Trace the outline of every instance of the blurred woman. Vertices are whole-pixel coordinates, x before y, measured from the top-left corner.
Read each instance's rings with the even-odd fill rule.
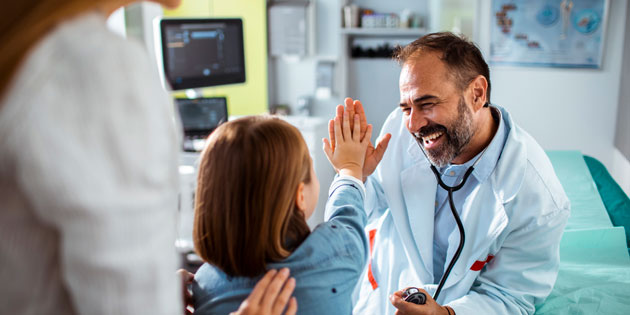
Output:
[[[106,29],[106,16],[132,0],[22,0],[7,2],[0,14],[0,203],[0,314],[177,314],[182,312],[179,281],[176,277],[177,257],[174,247],[177,192],[177,145],[172,113],[172,101],[161,87],[157,73],[141,43],[127,41]],[[167,7],[177,6],[180,0],[153,0]]]
[[[176,279],[177,257],[174,246],[177,199],[177,151],[176,134],[173,124],[172,101],[161,87],[155,67],[141,44],[125,40],[111,33],[106,27],[106,16],[134,0],[21,0],[6,3],[0,15],[0,161],[0,314],[184,314],[181,298],[181,283]],[[289,277],[271,270],[235,314],[281,314],[294,288],[283,285]],[[181,0],[152,0],[170,8],[176,7]],[[295,306],[288,308],[286,314],[295,314]]]

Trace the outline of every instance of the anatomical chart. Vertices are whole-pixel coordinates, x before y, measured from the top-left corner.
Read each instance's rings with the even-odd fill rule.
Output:
[[[526,66],[583,68],[600,68],[603,50],[603,43],[608,5],[608,0],[506,0],[492,0],[490,63],[495,64]]]

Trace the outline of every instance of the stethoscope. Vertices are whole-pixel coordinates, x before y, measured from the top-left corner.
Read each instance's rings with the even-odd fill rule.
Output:
[[[486,147],[472,165],[468,168],[459,184],[455,186],[449,186],[444,183],[441,178],[441,175],[434,164],[430,160],[420,140],[416,138],[419,146],[427,161],[431,164],[430,168],[437,179],[438,185],[448,192],[448,199],[452,214],[455,219],[460,235],[460,242],[457,249],[448,266],[441,278],[438,286],[432,298],[436,301],[451,271],[458,259],[463,249],[465,241],[465,231],[459,215],[456,209],[453,198],[453,192],[460,190],[464,185],[485,152],[487,148]],[[425,304],[426,300],[426,296],[415,288],[409,288],[404,292],[403,297],[406,301],[418,304]]]

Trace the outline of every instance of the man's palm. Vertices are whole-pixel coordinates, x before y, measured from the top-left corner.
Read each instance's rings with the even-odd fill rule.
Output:
[[[370,142],[367,149],[365,159],[363,170],[363,181],[365,182],[368,176],[372,174],[381,160],[387,147],[388,143],[391,138],[391,134],[387,134],[377,141],[376,147]],[[365,137],[367,130],[367,119],[362,104],[359,100],[353,100],[349,98],[344,99],[345,109],[348,113],[350,117],[354,117],[354,114],[359,114],[361,140]],[[335,135],[332,120],[329,126],[329,136],[331,140],[332,149],[334,150],[335,142]],[[338,106],[336,116],[341,118],[343,117],[344,107]],[[354,121],[350,119],[351,129],[352,131],[354,128]]]

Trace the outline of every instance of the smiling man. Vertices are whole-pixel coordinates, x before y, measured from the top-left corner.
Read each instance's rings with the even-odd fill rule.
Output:
[[[533,138],[517,125],[505,108],[490,105],[490,84],[489,69],[478,48],[470,42],[450,33],[435,33],[424,36],[398,51],[396,58],[401,65],[399,106],[388,116],[381,133],[383,139],[367,158],[363,174],[368,188],[366,207],[370,221],[367,230],[371,245],[369,265],[355,292],[356,301],[354,312],[359,314],[441,314],[532,314],[537,304],[542,303],[553,288],[559,266],[559,242],[569,214],[569,202],[545,153]],[[458,186],[471,166],[472,172],[460,189],[452,194],[452,203],[461,218],[465,239],[461,252],[444,283],[437,301],[432,298],[460,244],[460,233],[451,209],[448,192],[440,186],[431,169],[432,164],[445,185]],[[426,305],[418,305],[403,301],[401,291],[408,287],[417,287],[427,295]],[[346,104],[352,114],[358,113],[363,121],[365,117],[361,103],[347,99]],[[387,148],[379,165],[380,155]]]

